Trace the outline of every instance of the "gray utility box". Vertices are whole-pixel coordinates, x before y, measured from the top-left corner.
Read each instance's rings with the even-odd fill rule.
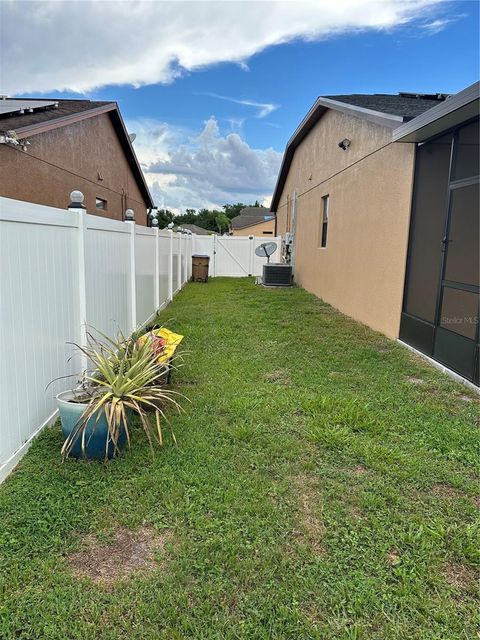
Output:
[[[263,285],[268,286],[291,286],[293,278],[291,265],[280,263],[263,264]]]

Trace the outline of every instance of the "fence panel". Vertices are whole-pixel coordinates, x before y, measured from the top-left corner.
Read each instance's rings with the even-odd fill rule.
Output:
[[[55,395],[75,384],[75,378],[62,378],[46,389],[51,380],[79,372],[83,363],[71,342],[81,344],[84,339],[84,321],[108,335],[114,335],[118,327],[126,334],[152,317],[158,307],[163,308],[189,277],[192,240],[187,236],[87,214],[82,210],[62,210],[0,197],[0,403],[0,481],[4,479],[27,449],[34,435],[56,416]]]
[[[129,286],[129,229],[124,223],[113,220],[103,219],[93,215],[86,215],[87,225],[85,241],[85,254],[86,308],[88,324],[108,335],[115,335],[119,328],[126,335],[130,329],[130,321],[129,298],[125,293]]]
[[[85,339],[84,321],[107,335],[114,335],[118,327],[126,334],[152,317],[157,308],[163,308],[191,276],[191,252],[210,255],[210,275],[236,276],[260,273],[264,259],[254,257],[253,251],[265,238],[244,238],[209,236],[192,236],[149,228],[87,214],[82,210],[62,210],[0,197],[0,420],[0,481],[8,474],[26,450],[33,436],[56,415],[55,395],[75,384],[71,378],[62,378],[46,389],[51,381],[80,371],[83,362],[70,343],[82,344]],[[278,237],[267,240],[279,242]]]
[[[170,237],[169,233],[160,231],[158,239],[159,263],[159,294],[160,308],[162,308],[168,304],[169,298],[169,261],[170,241]]]
[[[173,294],[177,293],[181,289],[179,278],[180,261],[179,257],[181,248],[180,243],[180,239],[179,234],[173,234],[173,271]]]
[[[268,242],[274,242],[277,246],[276,252],[270,258],[270,262],[280,262],[281,237],[266,238],[262,237],[251,237],[219,236],[214,235],[210,236],[194,236],[194,254],[210,255],[209,276],[244,277],[250,275],[258,276],[262,275],[263,265],[268,259],[255,256],[255,249],[261,244]]]
[[[187,235],[183,235],[180,237],[181,249],[181,280],[182,286],[187,280],[187,260],[188,242]]]
[[[57,408],[53,396],[72,385],[70,380],[59,380],[46,390],[47,385],[54,379],[78,371],[79,361],[76,357],[68,362],[73,353],[73,347],[66,342],[79,340],[77,291],[78,285],[77,221],[74,214],[61,210],[0,198],[0,448],[0,478],[11,470],[21,456],[29,439],[47,422]]]
[[[135,267],[136,289],[136,317],[137,325],[143,325],[155,312],[154,304],[155,296],[154,290],[155,282],[155,229],[136,226],[135,233]]]
[[[215,247],[215,235],[207,236],[201,236],[197,235],[194,239],[193,253],[199,255],[207,255],[210,257],[209,266],[209,270],[208,275],[213,278],[215,274],[215,253],[214,255]]]
[[[252,274],[250,267],[251,248],[252,242],[248,237],[229,237],[217,236],[215,239],[215,270],[217,276],[240,277],[244,277]]]

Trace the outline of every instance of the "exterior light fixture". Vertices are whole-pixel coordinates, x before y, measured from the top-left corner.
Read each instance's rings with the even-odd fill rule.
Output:
[[[347,138],[344,138],[343,140],[338,143],[338,146],[344,150],[347,150],[350,146],[352,141]]]
[[[125,212],[125,220],[130,221],[134,221],[134,210],[129,208]]]
[[[75,190],[70,193],[70,203],[68,208],[71,209],[84,209],[86,208],[83,203],[84,203],[84,195],[81,191],[77,190]]]

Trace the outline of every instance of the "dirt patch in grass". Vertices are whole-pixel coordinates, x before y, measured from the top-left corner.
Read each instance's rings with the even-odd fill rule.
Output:
[[[349,469],[350,474],[354,476],[361,476],[367,473],[368,473],[368,468],[361,464],[359,464],[354,467]]]
[[[163,556],[165,544],[171,539],[172,535],[170,531],[158,532],[146,527],[136,531],[131,531],[125,528],[120,528],[105,542],[101,541],[93,534],[88,535],[82,540],[81,550],[67,555],[67,561],[74,575],[89,578],[96,583],[107,585],[111,585],[138,571],[144,571],[159,566],[155,559],[155,555],[159,552]]]
[[[277,371],[270,372],[264,375],[264,381],[268,383],[281,385],[286,386],[290,385],[290,381],[284,370],[275,370]]]
[[[296,532],[296,536],[309,545],[313,552],[317,555],[323,555],[325,551],[323,544],[323,540],[325,532],[325,526],[316,513],[315,506],[318,502],[318,490],[309,476],[304,475],[300,475],[293,478],[293,484],[296,491],[297,500],[300,517],[300,530]]]
[[[465,403],[480,403],[480,396],[476,395],[472,395],[462,394],[458,396],[459,400]]]
[[[435,496],[448,499],[457,499],[465,496],[464,495],[463,492],[457,489],[446,483],[434,483],[430,488],[430,492]]]
[[[392,349],[390,345],[379,345],[375,347],[375,350],[379,353],[389,353],[393,350]]]
[[[350,515],[353,520],[361,522],[366,522],[367,518],[364,512],[361,508],[356,505],[351,505],[349,508]]]
[[[398,565],[400,561],[400,555],[397,549],[391,549],[387,554],[387,561],[389,565],[394,566]]]
[[[478,582],[480,577],[478,572],[474,569],[460,563],[455,563],[451,562],[446,564],[442,568],[442,574],[445,580],[450,586],[463,593],[478,588]]]
[[[422,385],[426,384],[424,380],[420,378],[413,376],[408,376],[407,379],[411,384],[416,385]]]

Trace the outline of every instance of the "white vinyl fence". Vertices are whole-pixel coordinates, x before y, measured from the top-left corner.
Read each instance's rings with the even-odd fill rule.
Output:
[[[18,461],[37,432],[56,417],[55,395],[72,385],[72,379],[59,380],[46,389],[47,385],[56,378],[78,372],[83,365],[71,342],[82,343],[85,339],[85,324],[91,325],[107,335],[114,335],[119,327],[125,334],[144,324],[169,302],[191,276],[191,260],[193,236],[98,217],[79,210],[63,210],[0,197],[0,482]]]
[[[239,277],[262,275],[263,266],[266,262],[266,258],[256,256],[255,251],[262,243],[273,242],[277,245],[276,251],[270,258],[270,262],[280,262],[281,237],[227,236],[203,236],[195,235],[193,254],[207,255],[210,257],[209,268],[209,276],[214,277],[218,276]]]
[[[275,241],[280,246],[279,238],[196,236],[144,227],[128,221],[122,222],[91,215],[80,209],[64,210],[0,197],[0,483],[25,452],[34,436],[56,418],[55,394],[72,386],[76,378],[64,378],[82,370],[84,363],[71,343],[84,344],[86,327],[90,326],[108,335],[114,335],[119,328],[125,335],[145,323],[164,307],[191,277],[191,253],[210,255],[210,276],[235,276],[260,275],[265,259],[255,257],[255,248],[264,241]],[[50,385],[51,380],[64,377]],[[278,261],[278,253],[271,258]]]

